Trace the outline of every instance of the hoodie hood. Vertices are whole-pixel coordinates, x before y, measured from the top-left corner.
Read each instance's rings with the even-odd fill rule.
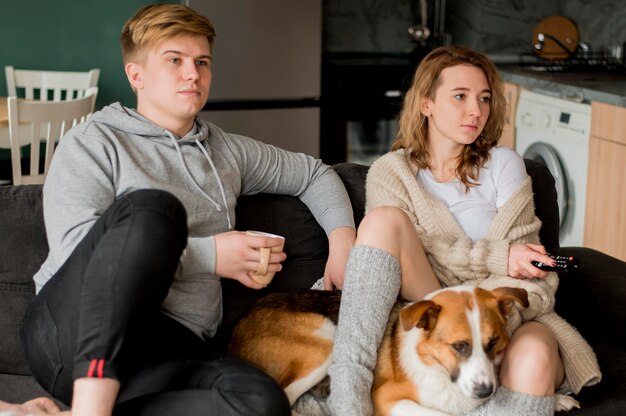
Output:
[[[96,122],[109,126],[114,129],[137,136],[142,136],[147,138],[161,140],[166,139],[172,133],[144,117],[135,110],[122,106],[119,102],[105,107],[100,111],[94,113],[90,120]],[[208,139],[210,129],[208,123],[196,116],[195,121],[195,126],[190,133],[181,138],[177,138],[180,143],[193,142],[197,139],[201,141]]]

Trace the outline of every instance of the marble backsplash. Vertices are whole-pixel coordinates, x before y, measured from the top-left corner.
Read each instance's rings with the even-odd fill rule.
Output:
[[[416,23],[419,13],[415,5],[419,1],[397,0],[323,0],[323,48],[325,52],[378,52],[401,53],[410,51],[415,45],[409,36],[407,30],[412,24]]]
[[[571,19],[577,24],[581,41],[590,45],[592,52],[600,52],[610,45],[622,45],[626,40],[626,4],[621,0],[597,0],[593,2],[578,0],[442,0],[446,5],[445,31],[451,34],[452,43],[463,44],[490,54],[517,54],[531,51],[533,28],[544,18],[551,15],[562,15]],[[419,22],[419,0],[323,0],[323,45],[325,52],[379,52],[402,53],[412,50],[416,45],[407,34],[408,27]],[[429,0],[428,5],[433,11],[435,0]]]

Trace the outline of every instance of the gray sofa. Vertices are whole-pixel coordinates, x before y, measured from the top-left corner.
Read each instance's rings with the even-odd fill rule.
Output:
[[[561,284],[557,296],[557,311],[577,328],[590,341],[598,356],[603,372],[603,382],[593,387],[584,389],[578,398],[582,406],[581,410],[571,411],[569,415],[626,415],[626,297],[626,263],[591,249],[583,248],[558,248],[558,212],[553,178],[545,167],[527,159],[526,168],[533,180],[537,215],[542,219],[541,241],[552,252],[578,256],[581,261],[580,270],[561,275]],[[21,401],[46,394],[30,375],[22,350],[19,337],[20,322],[29,301],[34,295],[32,276],[46,256],[47,250],[42,214],[40,186],[0,186],[0,400]],[[233,326],[253,301],[268,291],[292,291],[308,287],[323,274],[327,250],[326,236],[308,210],[298,199],[292,197],[261,194],[239,198],[237,210],[237,228],[265,230],[286,236],[287,260],[282,271],[267,289],[260,291],[250,290],[228,279],[223,281],[225,307],[223,324],[216,338],[221,345],[225,345]],[[357,224],[364,214],[364,182],[368,167],[346,163],[335,166],[350,195]]]

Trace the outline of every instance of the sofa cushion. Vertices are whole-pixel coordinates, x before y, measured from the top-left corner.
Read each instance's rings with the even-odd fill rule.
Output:
[[[365,211],[365,181],[369,167],[369,166],[351,163],[339,163],[333,166],[333,167],[341,179],[347,191],[351,201],[355,223],[358,226],[363,218]]]
[[[528,159],[524,159],[526,170],[532,181],[534,196],[535,212],[538,218],[543,222],[539,234],[541,243],[545,246],[546,250],[551,253],[557,253],[559,249],[559,212],[557,200],[557,196],[554,178],[548,168],[544,164]]]
[[[0,186],[0,229],[2,233],[0,240],[0,325],[3,335],[0,339],[0,373],[23,374],[30,374],[23,354],[19,336],[19,327],[28,304],[34,295],[34,285],[32,277],[46,257],[48,250],[44,227],[40,184],[30,186]]]
[[[222,279],[223,301],[223,316],[221,325],[215,340],[218,347],[225,348],[234,325],[255,300],[271,291],[294,291],[310,287],[318,279],[323,276],[328,250],[326,234],[303,202],[294,196],[258,194],[238,197],[236,211],[236,230],[255,230],[269,232],[284,236],[285,240],[284,250],[287,255],[286,261],[282,263],[283,268],[274,278],[268,288],[260,290],[250,289],[231,279]]]

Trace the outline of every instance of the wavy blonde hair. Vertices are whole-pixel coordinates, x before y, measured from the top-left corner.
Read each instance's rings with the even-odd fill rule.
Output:
[[[428,135],[428,118],[421,113],[421,105],[424,99],[428,98],[434,101],[437,90],[441,83],[441,72],[446,68],[461,65],[469,65],[479,68],[484,72],[491,90],[490,109],[490,114],[483,130],[477,139],[471,144],[465,146],[459,157],[459,161],[455,171],[456,175],[468,191],[470,187],[477,185],[478,172],[489,159],[489,150],[496,145],[501,135],[505,120],[506,106],[502,83],[495,65],[483,54],[462,46],[439,47],[430,52],[421,62],[415,71],[413,82],[404,99],[403,105],[399,118],[399,131],[391,150],[406,149],[410,159],[419,169],[429,168]]]
[[[125,23],[120,36],[122,55],[124,64],[141,58],[141,53],[167,39],[182,35],[198,35],[206,37],[211,48],[216,35],[214,28],[209,19],[189,7],[179,4],[152,4],[141,8]]]

